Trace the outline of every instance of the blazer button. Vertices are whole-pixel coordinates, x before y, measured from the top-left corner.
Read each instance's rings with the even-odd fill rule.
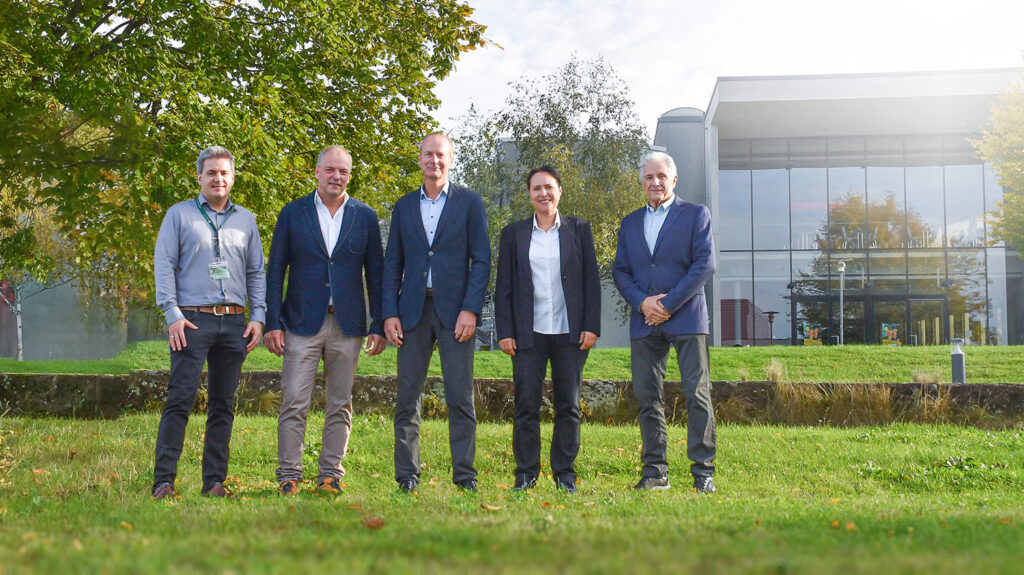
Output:
[[[434,252],[432,251],[428,251],[428,256],[432,257],[434,254]]]
[[[428,272],[424,272],[423,275],[423,277],[427,277],[428,276]]]
[[[652,263],[650,267],[653,269],[654,268],[656,268],[656,264]]]

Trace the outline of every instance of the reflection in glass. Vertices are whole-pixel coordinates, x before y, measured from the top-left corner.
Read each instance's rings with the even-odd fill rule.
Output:
[[[908,255],[908,267],[909,271],[908,286],[911,297],[926,296],[934,296],[945,297],[945,260],[943,252],[940,248],[939,250],[911,250]]]
[[[908,224],[909,248],[919,248],[940,247],[944,244],[942,234],[944,229],[942,168],[938,166],[906,167],[906,200]]]
[[[873,303],[873,314],[872,331],[867,339],[867,343],[880,343],[884,345],[896,346],[905,344],[906,332],[905,320],[906,302],[902,301],[897,302],[882,301]]]
[[[908,331],[910,345],[939,345],[943,343],[942,325],[943,304],[942,300],[934,299],[923,299],[919,300],[909,299],[910,325]]]
[[[948,255],[949,317],[950,338],[964,337],[968,343],[980,343],[985,326],[987,311],[986,306],[987,282],[985,271],[985,251],[980,249],[951,249]],[[990,334],[986,333],[985,340]]]
[[[719,172],[719,216],[715,233],[716,247],[721,250],[742,249],[751,249],[751,233],[750,172],[745,170],[725,170]]]
[[[883,167],[867,167],[867,178],[868,225],[864,231],[866,248],[903,248],[906,236],[906,224],[905,220],[903,168]]]
[[[752,171],[753,227],[756,232],[753,237],[754,250],[775,249],[787,249],[789,236],[788,197],[788,175],[786,170],[778,169],[756,170]]]
[[[987,241],[992,242],[994,246],[1005,246],[1005,242],[1001,241],[995,242],[996,239],[993,234],[992,227],[993,220],[992,215],[996,208],[998,203],[1002,201],[1003,195],[1003,189],[999,183],[998,175],[990,165],[986,165],[984,169],[984,184],[986,219]]]
[[[861,250],[867,248],[866,241],[865,177],[865,168],[833,168],[828,170],[829,196],[829,219],[828,236],[832,250]]]
[[[900,294],[906,293],[907,287],[906,253],[902,250],[873,251],[869,252],[869,284],[871,293]]]
[[[984,243],[984,217],[983,172],[981,164],[945,166],[946,230],[947,245],[953,247],[982,247]]]
[[[754,257],[754,302],[758,313],[754,316],[756,334],[771,328],[770,338],[788,340],[791,332],[791,322],[788,301],[789,292],[787,286],[790,281],[790,271],[789,252],[755,252]],[[777,312],[772,322],[768,320],[767,312]],[[756,345],[766,345],[769,341],[761,341]]]
[[[983,344],[994,345],[999,345],[1007,343],[1008,325],[1008,304],[1006,258],[1006,250],[1002,248],[991,248],[987,251],[988,255],[987,268],[989,278],[987,320],[989,328],[987,334],[987,341]]]
[[[820,235],[821,230],[827,230],[827,171],[823,168],[795,168],[790,171],[790,211],[792,223],[792,247],[799,250],[812,249],[826,249],[825,238]]]
[[[719,254],[717,265],[717,272],[720,278],[719,285],[720,291],[722,346],[751,345],[754,338],[753,311],[753,284],[750,252],[724,252]]]

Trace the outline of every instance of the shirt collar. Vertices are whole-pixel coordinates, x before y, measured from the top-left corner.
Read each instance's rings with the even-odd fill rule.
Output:
[[[533,225],[533,230],[547,231],[551,230],[544,230],[539,227],[537,219],[537,214],[535,213],[532,219]],[[556,212],[556,215],[553,227],[552,229],[559,230],[561,221],[560,218],[560,214]]]
[[[648,202],[645,206],[647,209],[648,213],[655,214],[659,212],[667,212],[670,208],[670,206],[674,203],[675,197],[673,193],[663,202],[656,208],[652,208]]]
[[[317,190],[313,194],[314,198],[314,202],[316,206],[321,206],[325,208],[327,207],[323,202]],[[339,209],[343,211],[349,199],[349,196],[346,191],[341,205]]]
[[[450,183],[446,181],[439,194],[438,199],[442,196],[447,197],[449,191]],[[431,200],[426,196],[425,191],[425,186],[421,186],[420,191],[420,199],[422,200],[437,201],[435,200]]]
[[[204,195],[200,192],[198,196],[198,200],[201,206],[205,206],[212,210],[214,210]],[[223,211],[226,211],[232,208],[233,204],[234,205],[229,196],[228,200]]]

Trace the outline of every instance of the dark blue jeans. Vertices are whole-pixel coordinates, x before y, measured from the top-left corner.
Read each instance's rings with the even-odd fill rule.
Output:
[[[174,483],[177,472],[177,466],[182,450],[188,417],[194,404],[204,363],[208,366],[208,400],[206,430],[202,463],[204,492],[227,477],[229,443],[233,421],[234,395],[242,364],[247,354],[246,347],[247,339],[243,337],[246,326],[245,314],[237,314],[220,316],[194,311],[184,311],[185,317],[199,328],[195,330],[186,328],[187,347],[171,354],[171,368],[167,400],[162,415],[157,436],[154,478],[154,486],[164,482]]]

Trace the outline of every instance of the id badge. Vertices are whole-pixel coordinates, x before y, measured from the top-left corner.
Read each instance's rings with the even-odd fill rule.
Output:
[[[214,261],[209,266],[211,280],[222,280],[229,279],[230,275],[226,261]]]

